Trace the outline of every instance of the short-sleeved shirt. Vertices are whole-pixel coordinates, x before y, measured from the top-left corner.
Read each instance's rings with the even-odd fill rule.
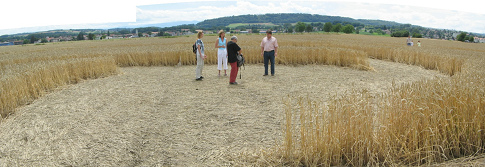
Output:
[[[230,63],[238,62],[237,61],[237,54],[239,53],[236,53],[242,49],[237,45],[237,44],[232,41],[229,41],[227,44],[228,61]]]
[[[201,39],[198,39],[196,42],[197,47],[200,46],[201,54],[204,54],[204,45]]]
[[[412,42],[411,38],[407,38],[407,43],[411,43]]]
[[[272,36],[269,40],[267,37],[264,37],[261,43],[261,47],[264,47],[264,51],[271,51],[278,47],[277,39],[273,37]]]

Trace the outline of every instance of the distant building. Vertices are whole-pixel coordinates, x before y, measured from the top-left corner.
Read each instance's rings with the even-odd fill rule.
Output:
[[[14,40],[13,45],[23,45],[23,41],[15,41]]]
[[[485,38],[474,37],[474,42],[479,43],[485,43]]]
[[[13,42],[2,42],[1,44],[0,42],[0,46],[9,46],[14,45]]]
[[[259,31],[260,34],[266,34],[266,31],[260,30],[262,31]],[[273,29],[272,33],[276,33],[278,31],[274,30]]]

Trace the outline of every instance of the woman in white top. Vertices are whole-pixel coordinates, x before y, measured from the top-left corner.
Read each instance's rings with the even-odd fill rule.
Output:
[[[218,48],[218,65],[217,69],[219,70],[219,76],[221,76],[220,72],[221,72],[222,69],[224,69],[224,76],[227,76],[226,70],[228,69],[227,62],[227,52],[226,48],[227,44],[227,41],[225,37],[225,32],[222,30],[220,30],[218,34],[219,36],[220,37],[216,40],[215,47],[216,48]]]

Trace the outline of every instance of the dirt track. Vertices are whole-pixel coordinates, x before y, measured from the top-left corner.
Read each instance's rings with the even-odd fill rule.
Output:
[[[226,158],[244,152],[253,152],[269,148],[282,141],[283,109],[282,97],[299,95],[326,100],[332,95],[342,94],[351,89],[366,89],[372,93],[379,93],[387,90],[393,81],[399,84],[445,76],[435,71],[425,70],[419,67],[377,60],[370,60],[371,65],[377,71],[361,71],[348,68],[312,65],[304,66],[276,66],[276,76],[263,76],[263,64],[247,65],[242,72],[242,79],[236,79],[240,84],[236,86],[228,84],[228,77],[218,77],[216,66],[205,66],[203,74],[205,80],[200,82],[195,81],[195,66],[167,67],[138,67],[122,68],[120,75],[85,81],[79,84],[63,87],[35,101],[30,105],[19,108],[15,114],[0,123],[0,166],[7,166],[195,166],[224,166],[231,165],[231,159]]]

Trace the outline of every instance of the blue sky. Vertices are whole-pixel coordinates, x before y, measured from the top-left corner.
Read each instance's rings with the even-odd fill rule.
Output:
[[[427,27],[460,30],[470,32],[485,33],[485,9],[484,2],[471,0],[451,1],[434,1],[412,0],[400,1],[378,0],[345,0],[341,1],[319,0],[274,1],[276,0],[256,1],[248,0],[238,1],[177,0],[179,1],[153,0],[121,1],[109,0],[100,1],[92,0],[86,0],[78,2],[70,2],[63,0],[38,0],[36,1],[13,1],[1,2],[2,6],[19,6],[11,8],[2,9],[3,15],[0,19],[0,35],[27,32],[41,31],[55,29],[106,28],[142,26],[144,25],[185,21],[199,21],[226,16],[250,14],[281,13],[305,13],[349,17],[357,19],[376,19],[406,23]]]

